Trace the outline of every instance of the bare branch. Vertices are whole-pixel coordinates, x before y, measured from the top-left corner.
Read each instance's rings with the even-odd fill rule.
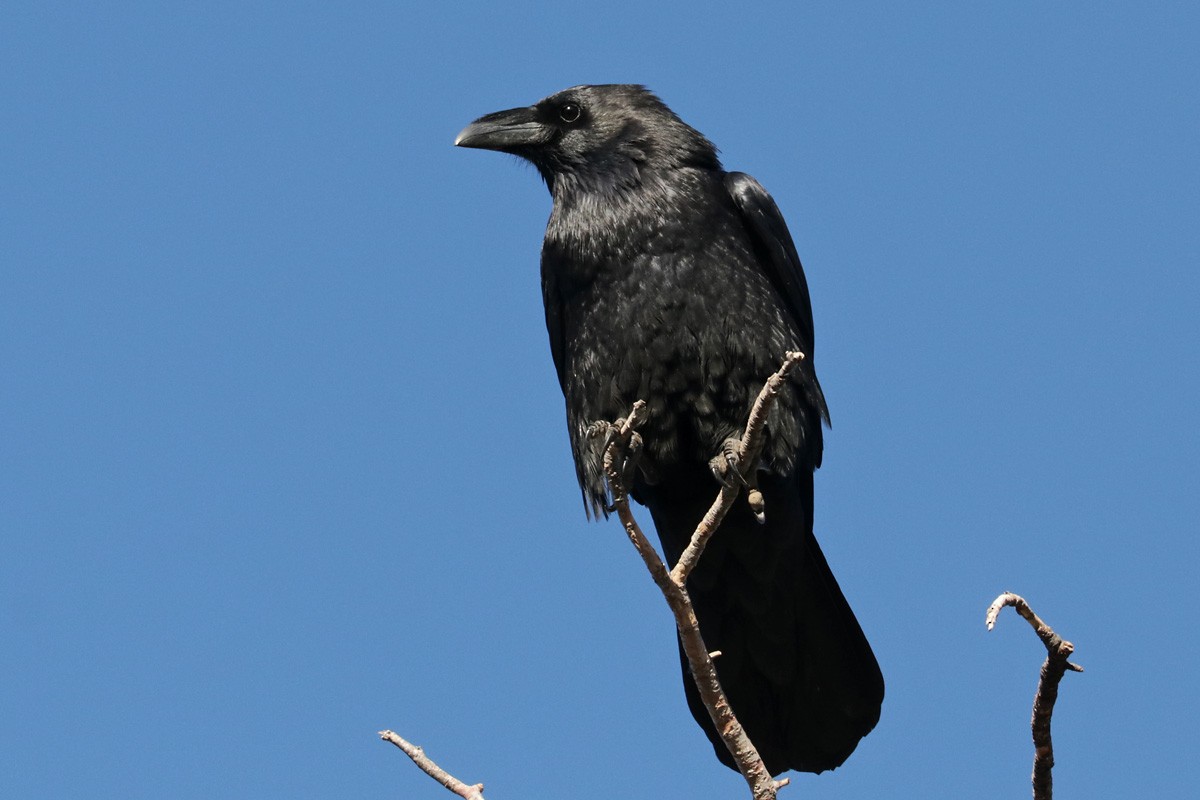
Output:
[[[409,742],[390,730],[385,730],[378,733],[381,738],[392,743],[408,755],[419,768],[450,791],[467,800],[485,800],[482,793],[484,784],[467,785],[445,771],[425,755],[423,749]]]
[[[1067,660],[1074,650],[1073,644],[1061,638],[1043,621],[1034,612],[1023,598],[1010,592],[1004,592],[988,608],[986,619],[988,630],[993,629],[1001,609],[1010,605],[1029,622],[1047,649],[1047,657],[1041,668],[1038,687],[1034,700],[1031,727],[1035,753],[1032,781],[1034,800],[1052,800],[1052,769],[1054,762],[1051,732],[1051,720],[1060,682],[1066,671],[1082,672],[1083,668]]]
[[[673,570],[668,572],[659,555],[640,528],[630,509],[625,479],[630,444],[645,413],[645,402],[637,401],[627,418],[614,423],[611,439],[605,451],[603,463],[615,509],[627,534],[674,614],[682,645],[701,698],[716,728],[751,789],[754,800],[775,800],[778,789],[790,783],[788,779],[774,781],[754,745],[738,721],[720,684],[713,660],[720,652],[709,652],[702,638],[697,618],[685,586],[687,577],[698,562],[706,545],[737,497],[742,482],[734,480],[725,482],[713,504],[699,524],[688,546]],[[768,379],[754,404],[744,433],[739,443],[738,468],[744,477],[755,473],[766,421],[772,404],[792,368],[804,358],[802,353],[790,352],[779,370]],[[762,506],[759,494],[757,510]]]

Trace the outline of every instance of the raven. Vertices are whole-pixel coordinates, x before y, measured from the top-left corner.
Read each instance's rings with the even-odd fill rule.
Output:
[[[575,86],[528,106],[484,115],[459,133],[455,145],[509,152],[532,162],[551,191],[553,202],[541,255],[541,281],[552,356],[563,392],[575,466],[589,515],[606,515],[608,499],[602,464],[603,438],[591,435],[595,423],[624,417],[638,398],[649,404],[632,496],[649,509],[669,563],[676,562],[712,499],[714,480],[733,480],[728,443],[740,435],[755,397],[791,349],[806,353],[771,411],[756,482],[765,499],[765,520],[759,522],[747,503],[737,503],[714,536],[687,584],[707,648],[720,651],[718,673],[733,709],[773,775],[791,769],[816,773],[840,766],[878,721],[885,686],[878,664],[813,535],[813,471],[820,466],[827,407],[813,367],[813,322],[806,280],[788,228],[771,196],[750,175],[724,171],[714,146],[644,87],[636,85]],[[689,707],[724,764],[736,768],[701,701],[683,658],[684,683]]]

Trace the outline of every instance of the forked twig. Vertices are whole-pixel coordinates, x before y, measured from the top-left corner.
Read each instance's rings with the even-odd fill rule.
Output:
[[[1007,591],[998,597],[987,610],[986,619],[988,630],[992,630],[1000,612],[1005,606],[1011,606],[1030,623],[1047,649],[1047,657],[1041,668],[1039,682],[1033,705],[1031,728],[1035,751],[1032,779],[1034,800],[1052,800],[1052,769],[1054,762],[1051,732],[1051,720],[1060,682],[1066,671],[1083,672],[1082,667],[1067,660],[1074,651],[1074,645],[1060,637],[1034,613],[1024,598]]]
[[[615,423],[612,437],[604,453],[604,467],[615,509],[627,534],[665,598],[674,616],[682,645],[701,698],[716,728],[751,790],[755,800],[775,800],[778,789],[790,783],[788,779],[774,780],[754,745],[738,721],[721,686],[713,660],[701,636],[698,620],[685,586],[687,578],[698,562],[706,545],[737,498],[742,481],[731,480],[724,483],[716,499],[699,524],[674,569],[669,572],[636,521],[630,508],[624,478],[630,443],[646,413],[646,403],[637,401],[628,417]],[[763,434],[770,409],[788,374],[804,357],[802,353],[790,352],[779,370],[768,379],[753,405],[747,425],[739,443],[738,467],[744,477],[756,471]]]

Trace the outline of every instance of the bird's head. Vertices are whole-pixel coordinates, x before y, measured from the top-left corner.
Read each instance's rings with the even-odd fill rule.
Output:
[[[639,85],[613,84],[576,86],[547,97],[533,105],[492,113],[476,120],[460,132],[455,142],[457,146],[495,150],[520,156],[534,164],[553,192],[557,185],[568,185],[585,191],[624,187],[639,184],[647,171],[683,167],[720,168],[716,150],[704,136],[684,122],[650,91]]]

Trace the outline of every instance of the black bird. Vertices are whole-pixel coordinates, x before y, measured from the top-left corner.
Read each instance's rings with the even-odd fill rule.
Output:
[[[791,349],[806,353],[770,416],[757,482],[765,498],[765,522],[759,523],[744,501],[729,513],[688,582],[706,646],[722,653],[715,663],[731,704],[773,775],[791,769],[816,773],[841,765],[878,720],[885,687],[875,658],[813,535],[813,472],[821,463],[826,404],[813,367],[813,322],[806,280],[788,228],[770,195],[750,175],[724,171],[713,145],[644,87],[633,85],[574,86],[529,106],[485,115],[460,132],[456,145],[512,153],[536,166],[554,198],[541,255],[541,277],[552,356],[565,398],[570,439],[586,510],[602,516],[608,500],[601,462],[602,437],[588,435],[594,423],[624,417],[638,398],[650,407],[632,496],[649,508],[668,560],[674,564],[715,494],[714,478],[731,479],[721,457],[727,441],[739,436],[758,391]],[[699,698],[684,659],[684,682],[689,706],[723,763],[736,768]]]

